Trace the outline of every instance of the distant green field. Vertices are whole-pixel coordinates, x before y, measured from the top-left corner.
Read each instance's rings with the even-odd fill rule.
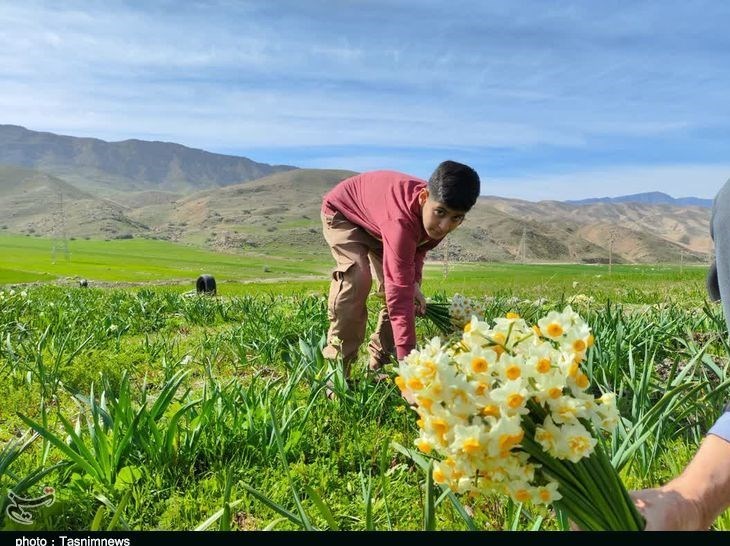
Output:
[[[426,270],[424,288],[427,292],[442,290],[448,293],[457,292],[468,295],[514,295],[525,298],[556,298],[582,294],[600,301],[612,300],[627,303],[648,303],[663,302],[668,300],[701,303],[706,299],[705,279],[708,266],[645,265],[613,265],[610,273],[607,265],[561,264],[488,264],[463,264],[451,265],[445,274],[443,266],[434,265]]]
[[[74,240],[68,242],[68,258],[57,249],[54,263],[50,239],[0,235],[0,284],[62,281],[81,277],[100,284],[113,283],[168,284],[178,290],[189,290],[199,275],[205,273],[214,275],[221,293],[234,295],[265,292],[291,294],[305,291],[326,292],[332,260],[304,248],[298,254],[290,249],[285,253],[273,248],[269,252],[232,254],[218,253],[170,242],[140,239],[104,241],[100,240]],[[610,300],[628,303],[651,303],[669,300],[702,303],[706,296],[704,284],[706,266],[614,265],[609,274],[608,265],[483,263],[451,263],[447,269],[440,263],[428,263],[425,268],[423,289],[426,295],[457,292],[469,295],[515,295],[532,298],[547,297],[556,298],[582,294],[600,301]]]
[[[168,242],[142,239],[104,241],[100,240],[74,240],[68,242],[68,256],[57,250],[54,261],[52,240],[18,236],[0,236],[0,283],[18,283],[61,279],[67,277],[83,277],[91,281],[118,282],[178,282],[196,278],[203,273],[213,274],[219,281],[242,281],[312,277],[326,277],[330,263],[322,264],[320,259],[303,252],[300,256],[293,258],[250,253],[238,255],[218,253]]]

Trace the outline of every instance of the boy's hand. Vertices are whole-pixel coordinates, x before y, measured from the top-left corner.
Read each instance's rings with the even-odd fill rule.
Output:
[[[416,283],[414,286],[415,289],[414,294],[414,299],[415,311],[416,315],[421,316],[425,315],[426,309],[426,300],[420,289],[420,285]]]

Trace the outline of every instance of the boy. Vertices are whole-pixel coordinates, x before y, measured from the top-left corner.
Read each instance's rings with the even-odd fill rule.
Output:
[[[385,306],[379,314],[377,325],[368,345],[370,371],[376,372],[395,355],[401,360],[415,347],[415,313],[424,314],[426,302],[420,288],[425,254],[462,223],[467,212],[472,208],[480,194],[480,181],[476,172],[468,166],[452,161],[444,161],[435,169],[428,182],[395,171],[378,171],[363,173],[342,181],[324,196],[322,208],[323,233],[336,262],[329,293],[328,314],[330,321],[327,346],[323,351],[324,358],[333,359],[341,352],[346,379],[364,338],[367,324],[367,300],[374,274],[378,282],[378,292],[385,294]]]

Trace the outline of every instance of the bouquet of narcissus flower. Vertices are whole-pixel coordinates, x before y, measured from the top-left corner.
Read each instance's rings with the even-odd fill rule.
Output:
[[[466,297],[456,293],[452,298],[450,302],[427,302],[425,316],[432,321],[437,328],[444,334],[448,334],[452,332],[456,329],[461,329],[475,316],[480,319],[484,319],[485,307],[485,302]]]
[[[583,530],[641,530],[645,525],[596,435],[612,429],[619,419],[614,393],[607,393],[597,398],[588,392],[589,380],[579,367],[594,340],[589,327],[569,306],[562,313],[552,311],[531,327],[515,313],[496,319],[493,326],[474,317],[465,325],[460,340],[444,343],[437,337],[399,362],[397,384],[407,399],[414,400],[420,433],[415,443],[420,450],[437,458],[433,473],[434,481],[447,485],[455,492],[496,492],[508,495],[516,501],[551,504],[560,509]]]

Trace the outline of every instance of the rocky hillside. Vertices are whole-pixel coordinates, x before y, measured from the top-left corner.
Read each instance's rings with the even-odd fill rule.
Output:
[[[321,234],[319,211],[322,195],[339,181],[355,173],[348,171],[301,169],[278,172],[257,180],[189,193],[148,190],[101,198],[62,179],[34,170],[4,167],[0,171],[0,226],[4,231],[39,236],[53,236],[62,224],[68,237],[113,238],[143,237],[167,239],[227,252],[256,249],[319,254],[327,260],[328,252]],[[482,196],[459,229],[429,255],[434,259],[442,259],[447,251],[449,260],[605,263],[609,258],[616,263],[641,263],[706,261],[711,248],[709,233],[709,210],[703,207],[621,203],[596,203],[583,206],[551,201],[533,202]]]

